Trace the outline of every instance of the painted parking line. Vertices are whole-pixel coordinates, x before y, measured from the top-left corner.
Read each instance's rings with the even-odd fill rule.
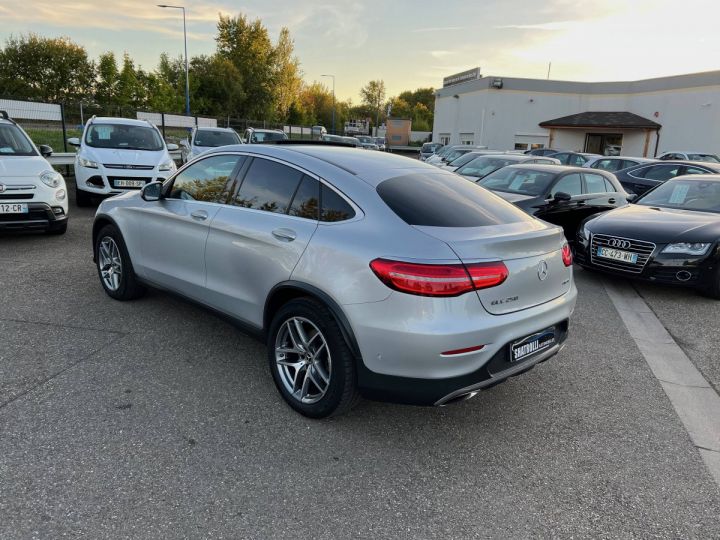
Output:
[[[626,283],[603,280],[606,291],[627,328],[656,378],[660,383],[693,442],[718,485],[720,485],[720,397],[675,341],[652,311],[632,287]]]

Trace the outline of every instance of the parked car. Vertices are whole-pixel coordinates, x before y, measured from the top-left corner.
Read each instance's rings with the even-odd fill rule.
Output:
[[[650,189],[674,177],[690,174],[713,174],[720,173],[720,164],[677,161],[663,161],[647,164],[643,164],[616,172],[615,175],[627,192],[641,195]]]
[[[244,131],[243,142],[250,144],[256,144],[273,143],[280,141],[287,140],[288,138],[287,134],[280,130],[248,128]]]
[[[716,163],[720,163],[720,159],[717,155],[703,152],[675,151],[671,152],[664,152],[656,159],[663,160],[669,160],[678,161],[676,160],[693,161]]]
[[[584,219],[591,215],[626,205],[629,197],[615,177],[609,172],[557,165],[521,164],[508,166],[491,173],[478,182],[479,185],[496,193],[506,200],[518,206],[530,214],[551,223],[562,226],[569,241],[574,241],[577,228]]]
[[[603,156],[596,154],[588,153],[566,152],[556,152],[558,153],[544,154],[550,157],[557,159],[564,165],[582,167],[588,160]]]
[[[577,294],[572,275],[572,255],[560,228],[534,219],[502,199],[456,175],[398,156],[333,146],[282,144],[228,147],[207,152],[166,181],[149,184],[140,192],[105,200],[98,209],[93,228],[93,249],[100,281],[108,296],[121,301],[139,297],[149,284],[183,295],[237,320],[267,341],[269,367],[279,392],[294,410],[311,417],[323,417],[349,410],[358,395],[404,403],[440,405],[467,398],[554,355],[563,346]]]
[[[69,144],[78,148],[75,160],[76,202],[78,206],[90,206],[92,196],[105,197],[116,195],[127,191],[138,190],[153,181],[165,179],[176,170],[176,164],[168,152],[178,150],[178,145],[166,144],[158,128],[148,121],[135,119],[92,117],[85,125],[82,137],[68,139]]]
[[[445,146],[440,143],[427,142],[422,145],[420,152],[420,161],[425,161],[426,160]]]
[[[322,141],[347,144],[347,142],[343,136],[328,134],[326,134],[322,136]]]
[[[549,164],[560,165],[559,161],[553,158],[540,156],[507,154],[501,155],[480,155],[473,158],[467,163],[455,170],[456,173],[471,181],[476,182],[487,176],[489,174],[503,167],[514,164]]]
[[[439,168],[453,172],[467,163],[482,155],[501,155],[506,153],[498,150],[472,150],[472,151],[462,154],[451,162],[439,164]]]
[[[589,160],[582,165],[584,167],[604,170],[612,172],[635,166],[640,164],[657,162],[657,160],[649,158],[630,157],[620,156],[598,156]]]
[[[487,147],[478,147],[467,145],[460,145],[453,148],[442,156],[437,160],[434,159],[440,155],[438,154],[428,159],[426,163],[440,167],[453,161],[459,157],[470,152],[476,151],[487,150]]]
[[[184,140],[180,142],[181,152],[181,161],[184,163],[190,160],[209,149],[227,145],[241,144],[240,136],[232,129],[227,128],[195,127],[192,131],[188,140]]]
[[[318,125],[314,125],[316,126],[312,126],[311,131],[313,140],[322,140],[322,137],[327,134],[327,130],[324,126]]]
[[[378,149],[381,151],[385,151],[387,148],[386,139],[383,137],[375,137],[374,139],[376,144],[378,145]]]
[[[46,145],[36,146],[24,130],[4,111],[0,111],[0,231],[23,230],[41,230],[51,234],[62,234],[66,232],[68,220],[68,201],[66,185],[63,176],[55,171],[46,159],[52,154],[52,148]]]
[[[465,147],[468,148],[467,145],[446,145],[438,150],[432,155],[425,160],[427,164],[437,164],[443,162],[443,158],[451,152],[456,149]],[[476,147],[471,149],[477,149]]]
[[[379,150],[379,148],[375,141],[373,137],[363,135],[359,135],[355,137],[360,143],[362,148],[370,150]]]
[[[549,156],[561,152],[560,150],[549,148],[535,148],[524,152],[529,155],[542,156]]]
[[[577,260],[584,267],[625,277],[636,278],[666,284],[692,287],[716,299],[720,298],[720,175],[691,175],[672,178],[636,199],[632,205],[588,218],[579,229],[576,246]]]
[[[358,148],[362,148],[362,144],[358,138],[349,136],[343,136],[342,138],[343,142],[354,146]]]

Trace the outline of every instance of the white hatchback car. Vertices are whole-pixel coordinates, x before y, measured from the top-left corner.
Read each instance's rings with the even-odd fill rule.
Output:
[[[176,165],[169,153],[179,148],[174,144],[166,144],[156,126],[144,120],[93,117],[86,125],[81,139],[75,138],[68,139],[68,143],[79,148],[75,163],[76,189],[76,198],[78,206],[88,206],[93,196],[106,197],[133,190],[138,190],[153,181],[163,181],[176,170]]]
[[[35,146],[24,130],[10,118],[5,111],[0,111],[0,231],[25,230],[41,230],[53,234],[64,234],[67,228],[68,212],[68,199],[64,178],[52,168],[45,158],[52,154],[52,148],[46,145]]]

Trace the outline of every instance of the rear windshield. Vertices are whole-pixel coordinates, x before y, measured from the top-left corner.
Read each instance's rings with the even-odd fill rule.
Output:
[[[520,209],[459,176],[431,173],[418,173],[393,178],[380,183],[377,188],[377,192],[385,203],[404,221],[410,225],[444,227],[478,227],[527,221],[532,219]]]
[[[519,194],[537,196],[545,194],[556,175],[550,172],[519,168],[502,168],[488,175],[477,183],[488,189]]]
[[[688,159],[695,161],[700,161],[716,163],[720,163],[720,159],[716,156],[712,154],[704,154],[692,153],[688,155]]]

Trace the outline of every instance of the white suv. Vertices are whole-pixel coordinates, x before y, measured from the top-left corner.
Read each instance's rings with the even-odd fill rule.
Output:
[[[19,230],[41,230],[54,234],[64,234],[67,228],[68,210],[68,201],[66,187],[63,177],[53,169],[45,158],[52,154],[52,148],[46,145],[35,146],[26,133],[11,119],[5,111],[0,111],[0,231]]]
[[[192,131],[188,140],[183,140],[180,142],[183,162],[190,161],[200,154],[212,148],[229,145],[241,144],[240,136],[232,129],[227,128],[195,127]]]
[[[153,181],[163,181],[176,170],[176,165],[168,152],[179,148],[174,144],[166,145],[157,127],[147,121],[121,118],[103,118],[93,117],[86,125],[81,139],[75,138],[67,139],[71,145],[79,147],[75,160],[76,197],[78,206],[89,206],[92,196],[106,197],[133,190],[138,190]]]

